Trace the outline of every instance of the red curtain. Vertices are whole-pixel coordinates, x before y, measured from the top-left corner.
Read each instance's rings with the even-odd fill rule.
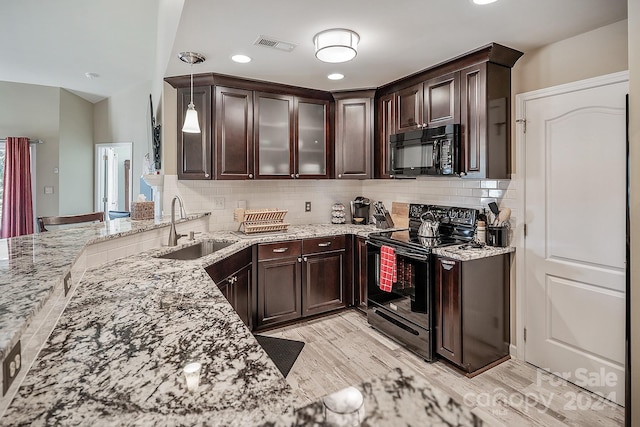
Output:
[[[8,137],[6,141],[5,156],[3,201],[2,208],[2,222],[0,230],[0,237],[6,238],[33,233],[33,225],[34,221],[32,199],[29,142],[28,138],[22,137]]]

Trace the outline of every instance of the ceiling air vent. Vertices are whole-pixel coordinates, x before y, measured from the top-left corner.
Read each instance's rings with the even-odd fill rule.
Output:
[[[275,49],[287,52],[291,52],[297,45],[290,43],[277,40],[272,37],[261,35],[254,43],[254,45]]]

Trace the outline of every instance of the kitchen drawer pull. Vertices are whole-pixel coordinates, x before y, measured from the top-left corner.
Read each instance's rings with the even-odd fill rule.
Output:
[[[441,260],[441,263],[444,269],[446,270],[450,270],[455,266],[455,262],[453,261]]]
[[[288,247],[285,247],[281,248],[273,249],[273,252],[276,253],[283,253],[287,251],[288,249]]]
[[[318,246],[321,247],[326,247],[330,246],[332,242],[326,242],[324,243],[319,243]]]

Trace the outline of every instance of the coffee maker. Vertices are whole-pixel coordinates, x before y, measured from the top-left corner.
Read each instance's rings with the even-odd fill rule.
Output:
[[[365,225],[369,223],[370,211],[370,199],[360,196],[359,195],[356,199],[350,202],[351,210],[352,224],[358,224]]]

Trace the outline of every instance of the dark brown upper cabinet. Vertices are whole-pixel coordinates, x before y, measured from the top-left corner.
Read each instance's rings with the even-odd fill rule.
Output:
[[[439,126],[459,122],[459,74],[455,72],[439,76],[397,91],[396,97],[397,113],[397,132],[403,132],[418,128]]]
[[[253,133],[253,96],[252,91],[220,86],[215,86],[215,109],[216,113],[215,126],[216,168],[216,179],[252,179],[254,174],[253,165],[254,144]]]
[[[376,91],[377,112],[375,137],[376,155],[375,178],[390,178],[388,170],[389,135],[427,126],[433,127],[457,123],[461,124],[461,158],[464,178],[485,179],[509,179],[511,162],[510,141],[511,69],[522,53],[513,49],[493,43],[450,61],[383,86]],[[394,124],[388,116],[395,107],[395,129],[391,130]],[[390,100],[391,96],[395,98],[395,106]]]
[[[268,93],[256,93],[254,110],[257,123],[255,131],[256,170],[258,178],[277,179],[328,178],[329,138],[329,101]]]
[[[460,119],[460,111],[459,72],[453,72],[429,80],[424,83],[423,100],[424,98],[424,123],[429,127],[434,127],[452,124],[459,123]]]
[[[372,177],[372,169],[373,119],[373,99],[374,91],[353,91],[333,94],[336,99],[336,134],[335,145],[336,179],[367,179]]]
[[[255,154],[256,174],[257,178],[267,178],[272,179],[283,178],[290,179],[294,177],[294,101],[292,96],[255,92],[254,97],[254,107],[256,122],[254,138],[255,144]]]
[[[178,105],[177,110],[177,165],[178,179],[202,180],[211,179],[213,175],[211,146],[212,138],[211,131],[212,127],[211,96],[211,86],[198,86],[193,88],[193,101],[198,117],[201,133],[189,133],[181,132],[186,112],[191,99],[191,92],[189,87],[178,89],[177,94]]]
[[[389,148],[390,136],[398,132],[396,124],[396,94],[392,93],[379,98],[376,105],[376,123],[375,127],[377,131],[376,138],[377,143],[374,152],[374,172],[376,178],[390,178],[389,166]]]
[[[397,92],[396,98],[397,112],[397,132],[403,132],[417,128],[418,126],[422,126],[423,120],[423,84],[419,82],[419,84],[408,87]]]

